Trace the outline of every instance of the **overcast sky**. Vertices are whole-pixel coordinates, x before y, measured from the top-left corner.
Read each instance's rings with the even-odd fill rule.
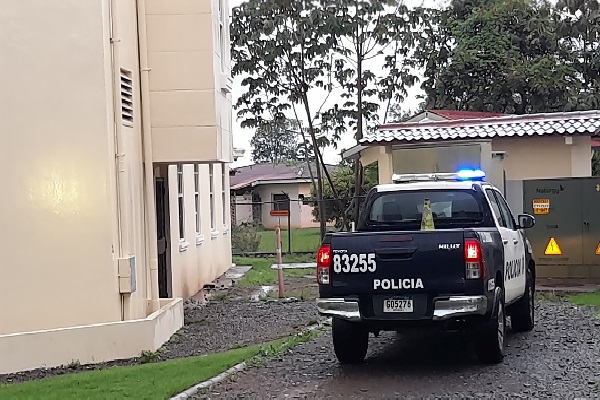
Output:
[[[234,148],[242,148],[246,150],[245,156],[232,165],[237,166],[252,164],[250,142],[254,131],[250,129],[241,129],[240,123],[237,119],[235,110],[234,110],[232,123]],[[342,138],[338,143],[338,149],[328,148],[324,150],[324,162],[334,164],[340,162],[339,149],[349,148],[355,145],[356,142],[353,137],[353,133],[349,131],[344,134]],[[414,110],[419,102],[417,96],[423,92],[417,85],[409,89],[409,94],[402,108],[409,110]],[[235,77],[232,92],[234,103],[243,91],[241,84],[243,77]],[[419,6],[424,3],[427,7],[439,2],[432,0],[406,0],[405,2],[410,8]],[[331,93],[324,108],[325,109],[336,103],[342,103],[343,99],[338,95]],[[326,100],[326,92],[316,94],[310,98],[319,106]],[[381,66],[376,64],[368,67],[377,75],[382,74]],[[241,4],[244,0],[230,0],[230,6],[235,7]],[[380,120],[384,116],[380,114]]]

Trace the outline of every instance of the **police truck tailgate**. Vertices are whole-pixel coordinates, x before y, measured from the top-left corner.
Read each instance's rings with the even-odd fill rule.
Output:
[[[431,296],[465,293],[465,281],[464,233],[462,228],[430,231],[375,232],[359,233],[339,233],[331,236],[331,295],[336,296],[361,295],[373,295],[373,312],[377,314],[388,311],[395,314],[399,312],[416,313],[416,308],[423,308],[419,314],[424,315]]]
[[[413,293],[426,291],[430,293],[460,293],[464,292],[465,274],[465,261],[463,252],[464,234],[462,229],[450,230],[394,232],[340,233],[331,236],[332,275],[331,279],[332,295],[339,295],[371,293]]]

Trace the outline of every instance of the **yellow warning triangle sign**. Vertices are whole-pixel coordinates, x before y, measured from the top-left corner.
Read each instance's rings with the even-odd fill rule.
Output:
[[[600,255],[600,243],[599,243],[596,249],[595,254]]]
[[[551,237],[545,250],[545,254],[548,255],[562,255],[562,252],[558,244],[555,239]]]

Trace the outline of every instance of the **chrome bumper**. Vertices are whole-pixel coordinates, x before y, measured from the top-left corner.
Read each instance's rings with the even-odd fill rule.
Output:
[[[443,300],[435,300],[433,316],[433,321],[441,321],[457,317],[472,315],[484,315],[487,310],[487,300],[486,296],[453,296]],[[351,321],[362,321],[358,301],[347,301],[342,298],[316,298],[318,313],[325,316],[335,317]]]
[[[433,321],[439,321],[462,316],[473,315],[484,315],[487,310],[487,296],[453,296],[445,300],[436,300],[434,306]]]
[[[356,301],[346,301],[341,298],[317,298],[316,300],[318,312],[322,315],[327,316],[336,317],[351,321],[360,321],[361,317],[359,309],[359,303]]]

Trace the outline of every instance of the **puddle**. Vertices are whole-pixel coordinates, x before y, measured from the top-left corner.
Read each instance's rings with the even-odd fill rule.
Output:
[[[267,296],[270,292],[275,290],[275,286],[261,286],[258,290],[250,295],[250,300],[253,301],[259,301],[263,298]]]

